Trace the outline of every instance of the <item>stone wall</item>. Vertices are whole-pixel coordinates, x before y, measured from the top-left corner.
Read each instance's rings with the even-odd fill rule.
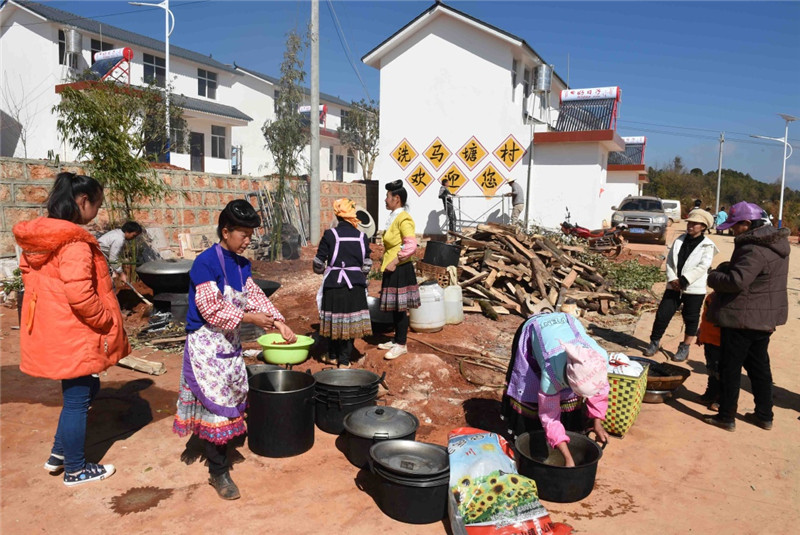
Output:
[[[157,170],[162,181],[176,188],[162,202],[137,207],[133,214],[135,219],[146,227],[162,227],[170,246],[179,249],[178,234],[189,231],[192,227],[216,224],[218,214],[228,202],[258,189],[259,184],[264,188],[273,190],[276,179],[249,176],[209,174],[179,170]],[[79,164],[50,165],[40,160],[26,160],[0,157],[0,257],[14,256],[15,252],[12,226],[18,222],[45,215],[44,203],[57,173],[61,171],[84,172]],[[360,183],[321,182],[321,227],[325,229],[333,218],[332,204],[335,198],[348,197],[366,207],[365,185]],[[108,228],[109,218],[106,210],[101,210],[94,224],[100,228]],[[290,187],[295,188],[303,179],[290,180]]]

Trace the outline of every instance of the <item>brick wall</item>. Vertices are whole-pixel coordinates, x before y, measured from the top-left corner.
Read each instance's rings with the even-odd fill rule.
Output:
[[[155,204],[139,206],[134,211],[134,218],[146,227],[162,227],[170,246],[178,248],[178,233],[187,232],[191,227],[215,224],[219,213],[229,201],[243,197],[245,193],[257,190],[259,183],[262,187],[272,190],[275,184],[274,179],[235,175],[218,175],[176,170],[158,170],[159,175],[164,182],[174,187],[176,191],[168,194],[164,200]],[[44,202],[58,171],[84,172],[80,165],[64,164],[59,167],[45,164],[40,160],[31,160],[0,158],[0,253],[0,257],[13,256],[15,252],[12,228],[17,222],[45,215]],[[321,227],[325,229],[333,218],[332,204],[335,199],[341,197],[351,197],[358,205],[366,206],[365,185],[358,183],[321,182]],[[108,228],[109,222],[108,213],[102,209],[94,223],[103,228]],[[301,181],[292,179],[289,186],[293,188]]]

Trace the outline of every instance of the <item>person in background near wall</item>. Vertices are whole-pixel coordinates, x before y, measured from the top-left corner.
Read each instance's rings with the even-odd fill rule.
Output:
[[[728,215],[725,211],[725,207],[721,206],[718,213],[717,213],[715,218],[716,234],[720,235],[724,232],[718,228],[727,221]]]
[[[702,203],[701,199],[696,199],[694,202],[693,207],[690,211],[690,213],[696,210],[702,209],[701,207]]]
[[[253,280],[250,261],[241,255],[249,245],[254,229],[262,224],[250,202],[240,199],[229,202],[219,215],[217,232],[220,242],[207,249],[195,259],[190,272],[189,304],[186,322],[187,333],[173,431],[181,437],[191,434],[197,435],[204,447],[210,474],[208,482],[224,500],[233,500],[241,497],[238,488],[230,477],[227,449],[229,441],[246,432],[244,413],[247,406],[248,380],[239,334],[242,323],[250,323],[265,329],[276,328],[286,342],[294,343],[297,337],[285,323],[284,318]]]
[[[701,209],[693,209],[687,217],[687,232],[676,239],[668,254],[666,267],[667,287],[658,308],[650,336],[650,346],[644,351],[644,356],[652,356],[660,349],[660,341],[679,305],[683,303],[682,314],[685,325],[685,335],[672,359],[678,363],[688,359],[690,345],[695,341],[702,306],[706,292],[706,279],[714,256],[718,251],[717,246],[703,233],[713,225],[713,218],[709,213]]]
[[[116,472],[113,465],[88,463],[84,457],[88,408],[100,387],[99,373],[114,365],[131,351],[106,261],[95,238],[81,227],[95,218],[104,198],[102,185],[91,177],[63,172],[58,174],[47,201],[47,216],[16,224],[12,230],[22,251],[20,267],[25,288],[20,335],[20,370],[26,374],[61,381],[63,404],[50,456],[43,468],[54,474],[64,471],[64,485],[71,486],[104,479]]]
[[[444,209],[448,224],[448,230],[455,232],[456,230],[456,220],[453,202],[453,195],[450,191],[449,179],[443,178],[441,182],[441,185],[438,196],[443,202]]]
[[[366,275],[372,267],[368,237],[358,229],[359,222],[354,201],[342,197],[334,202],[333,207],[338,223],[335,228],[325,230],[313,262],[314,273],[325,275],[316,298],[320,317],[320,335],[328,339],[329,354],[321,357],[323,363],[337,365],[342,368],[349,368],[354,339],[371,335],[371,323],[366,294],[367,282]]]
[[[765,430],[771,430],[773,423],[772,377],[768,350],[769,340],[776,327],[787,322],[788,314],[788,296],[787,292],[790,246],[788,241],[789,229],[780,229],[764,224],[760,206],[741,201],[731,207],[728,221],[721,226],[721,231],[732,227],[734,234],[734,249],[730,261],[719,265],[708,277],[708,285],[714,289],[719,298],[719,303],[711,309],[711,320],[721,328],[720,392],[719,413],[703,417],[704,422],[734,432],[741,380],[742,366],[750,379],[756,410],[743,416],[745,420]]]
[[[525,203],[525,195],[522,186],[518,184],[515,178],[511,176],[507,181],[511,190],[512,191],[504,195],[511,198],[512,206],[512,211],[510,220],[510,224],[517,224]]]
[[[414,221],[405,209],[407,198],[407,191],[403,186],[401,180],[396,180],[385,185],[387,192],[385,203],[386,209],[390,211],[383,237],[384,253],[381,268],[383,274],[380,305],[382,311],[392,312],[395,331],[393,340],[379,345],[380,349],[388,350],[383,358],[391,360],[407,353],[407,334],[409,326],[408,310],[420,307],[421,301],[415,273],[411,258],[417,248]]]
[[[126,221],[121,228],[112,230],[102,235],[98,240],[101,250],[108,260],[109,267],[114,275],[116,275],[123,283],[127,281],[127,277],[119,260],[120,254],[126,241],[134,240],[138,236],[144,231],[140,224],[134,221]]]

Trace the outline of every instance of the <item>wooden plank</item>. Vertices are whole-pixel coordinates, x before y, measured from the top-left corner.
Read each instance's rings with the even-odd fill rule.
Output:
[[[530,260],[534,257],[535,253],[531,250],[520,243],[516,238],[509,236],[504,238],[512,245],[524,256],[529,260]]]
[[[531,269],[534,280],[542,298],[547,297],[547,292],[545,282],[550,280],[550,276],[549,273],[541,260],[535,255],[531,260]]]
[[[600,302],[600,312],[605,315],[607,315],[609,311],[609,300],[607,299],[601,299]]]
[[[460,282],[459,285],[463,288],[480,281],[484,279],[489,276],[489,272],[481,272],[465,281]]]
[[[485,281],[484,287],[491,288],[494,284],[495,281],[498,276],[499,273],[497,269],[491,269],[491,270]]]
[[[559,294],[557,289],[553,287],[550,290],[549,294],[547,296],[548,301],[555,307],[557,303]]]
[[[548,249],[559,262],[565,265],[571,266],[574,262],[570,257],[564,254],[554,242],[547,237],[543,237],[540,241],[544,247]]]
[[[582,262],[576,260],[576,261],[573,262],[585,270],[593,273],[597,271],[597,269],[589,265]]]
[[[573,268],[570,272],[562,282],[562,288],[570,288],[578,277],[578,272]]]
[[[462,265],[463,271],[463,272],[469,274],[467,275],[474,276],[478,275],[482,272],[478,270],[477,270],[472,267],[468,265],[464,265],[463,267]]]

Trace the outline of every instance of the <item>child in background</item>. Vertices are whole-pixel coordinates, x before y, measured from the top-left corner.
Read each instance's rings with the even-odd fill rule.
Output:
[[[704,352],[708,374],[708,381],[705,393],[701,397],[702,402],[707,404],[709,410],[718,410],[719,406],[720,380],[719,369],[719,365],[721,353],[721,329],[709,321],[709,309],[717,298],[716,293],[712,292],[706,297],[703,311],[698,330],[697,339],[697,345],[704,345]]]

